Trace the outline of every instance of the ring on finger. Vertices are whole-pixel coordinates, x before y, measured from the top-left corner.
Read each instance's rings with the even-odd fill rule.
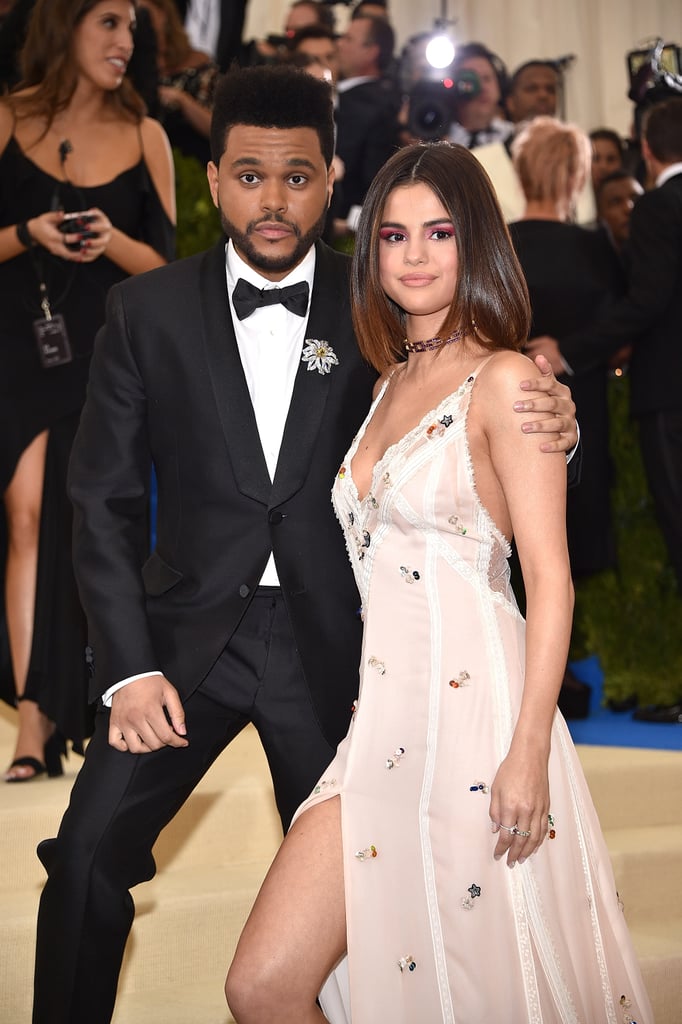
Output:
[[[527,838],[531,836],[531,831],[522,830],[516,825],[510,830],[513,835],[523,838]]]
[[[530,831],[523,830],[519,829],[518,824],[516,824],[513,826],[506,826],[503,824],[499,823],[499,827],[504,830],[515,836],[526,838],[530,837],[531,833]]]

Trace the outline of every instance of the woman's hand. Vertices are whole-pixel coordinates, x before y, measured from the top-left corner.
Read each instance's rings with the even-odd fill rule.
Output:
[[[79,211],[87,214],[89,219],[83,231],[62,235],[66,243],[79,247],[73,251],[67,248],[67,258],[73,261],[81,263],[91,263],[103,255],[110,241],[113,229],[110,220],[100,208],[91,208],[86,211]],[[67,213],[62,216],[65,221],[71,215]]]
[[[183,91],[178,88],[171,86],[160,86],[158,90],[159,101],[164,108],[170,110],[182,110],[185,97]]]
[[[541,754],[526,752],[522,757],[511,751],[500,765],[491,789],[490,813],[492,832],[498,836],[494,852],[495,859],[500,859],[506,855],[509,867],[513,867],[517,860],[521,863],[539,848],[548,833],[549,787],[547,769],[547,757]]]
[[[65,235],[58,229],[65,215],[60,211],[50,211],[35,217],[26,222],[27,229],[34,242],[54,255],[63,259],[74,260],[74,253],[67,248]]]

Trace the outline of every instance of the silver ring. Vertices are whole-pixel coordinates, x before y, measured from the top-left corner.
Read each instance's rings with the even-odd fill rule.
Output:
[[[499,822],[499,827],[504,830],[515,836],[526,838],[531,837],[531,832],[519,829],[517,825],[511,826],[506,826],[500,823]]]

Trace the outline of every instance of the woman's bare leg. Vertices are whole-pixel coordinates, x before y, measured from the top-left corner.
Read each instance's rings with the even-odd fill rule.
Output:
[[[48,432],[44,431],[32,441],[22,454],[4,496],[8,538],[8,552],[5,576],[5,601],[8,636],[17,696],[22,697],[25,688],[33,638],[40,521]],[[26,700],[19,704],[19,729],[14,758],[31,756],[42,762],[45,742],[51,731],[51,725],[35,702]],[[33,768],[25,766],[12,768],[6,775],[17,778],[33,775]]]
[[[326,1019],[315,1002],[321,987],[346,950],[346,928],[339,796],[314,806],[298,818],[287,835],[267,875],[241,936],[226,982],[226,995],[235,1020],[242,1024],[319,1024]]]

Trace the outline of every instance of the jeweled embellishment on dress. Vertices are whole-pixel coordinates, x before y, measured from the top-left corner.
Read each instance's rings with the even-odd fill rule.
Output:
[[[397,766],[399,766],[402,758],[406,752],[404,747],[398,747],[391,756],[386,759],[385,763],[385,767],[389,770]]]
[[[412,956],[408,956],[404,957],[401,957],[397,964],[402,974],[406,971],[413,972],[416,968],[417,965]]]
[[[556,836],[555,824],[555,820],[551,812],[548,816],[548,823],[549,827],[548,834],[549,839],[554,839]]]
[[[463,525],[459,516],[455,514],[448,517],[448,523],[454,527],[457,533],[463,536],[467,534],[467,528]]]
[[[336,786],[336,779],[329,780],[323,780],[315,786],[313,793],[317,795],[322,792],[329,788]]]
[[[400,566],[400,572],[405,582],[410,584],[421,579],[420,574],[417,570],[413,570],[408,566]]]
[[[346,469],[345,465],[341,465],[341,466],[338,472],[338,476],[340,479],[344,479],[346,475]]]
[[[386,672],[385,663],[381,661],[373,655],[369,657],[368,662],[369,667],[374,668],[379,674],[383,676]]]
[[[330,344],[326,341],[315,339],[306,339],[302,353],[302,361],[306,363],[308,371],[316,370],[321,374],[328,374],[331,370],[332,366],[339,365],[339,360]]]
[[[471,678],[469,673],[465,670],[463,670],[455,677],[449,681],[449,686],[456,689],[467,685]]]
[[[358,552],[358,556],[360,560],[364,558],[366,553],[365,549],[369,548],[371,541],[371,535],[367,530],[363,530],[361,536],[355,535],[355,541]]]
[[[620,996],[620,1006],[624,1009],[623,1020],[623,1024],[637,1024],[634,1018],[632,1018],[628,1012],[632,1004],[625,994]]]
[[[473,900],[481,896],[481,887],[475,883],[472,884],[467,891],[468,895],[462,898],[461,904],[463,909],[470,910],[474,908]]]
[[[442,436],[447,428],[453,423],[453,417],[447,413],[438,421],[430,425],[426,430],[426,436],[430,439]]]
[[[469,787],[469,791],[475,793],[480,792],[486,794],[489,792],[489,787],[486,783],[482,782],[475,782]]]
[[[355,854],[355,858],[362,862],[366,860],[372,859],[378,857],[378,851],[374,845],[370,845],[370,846],[362,850],[357,851]]]

